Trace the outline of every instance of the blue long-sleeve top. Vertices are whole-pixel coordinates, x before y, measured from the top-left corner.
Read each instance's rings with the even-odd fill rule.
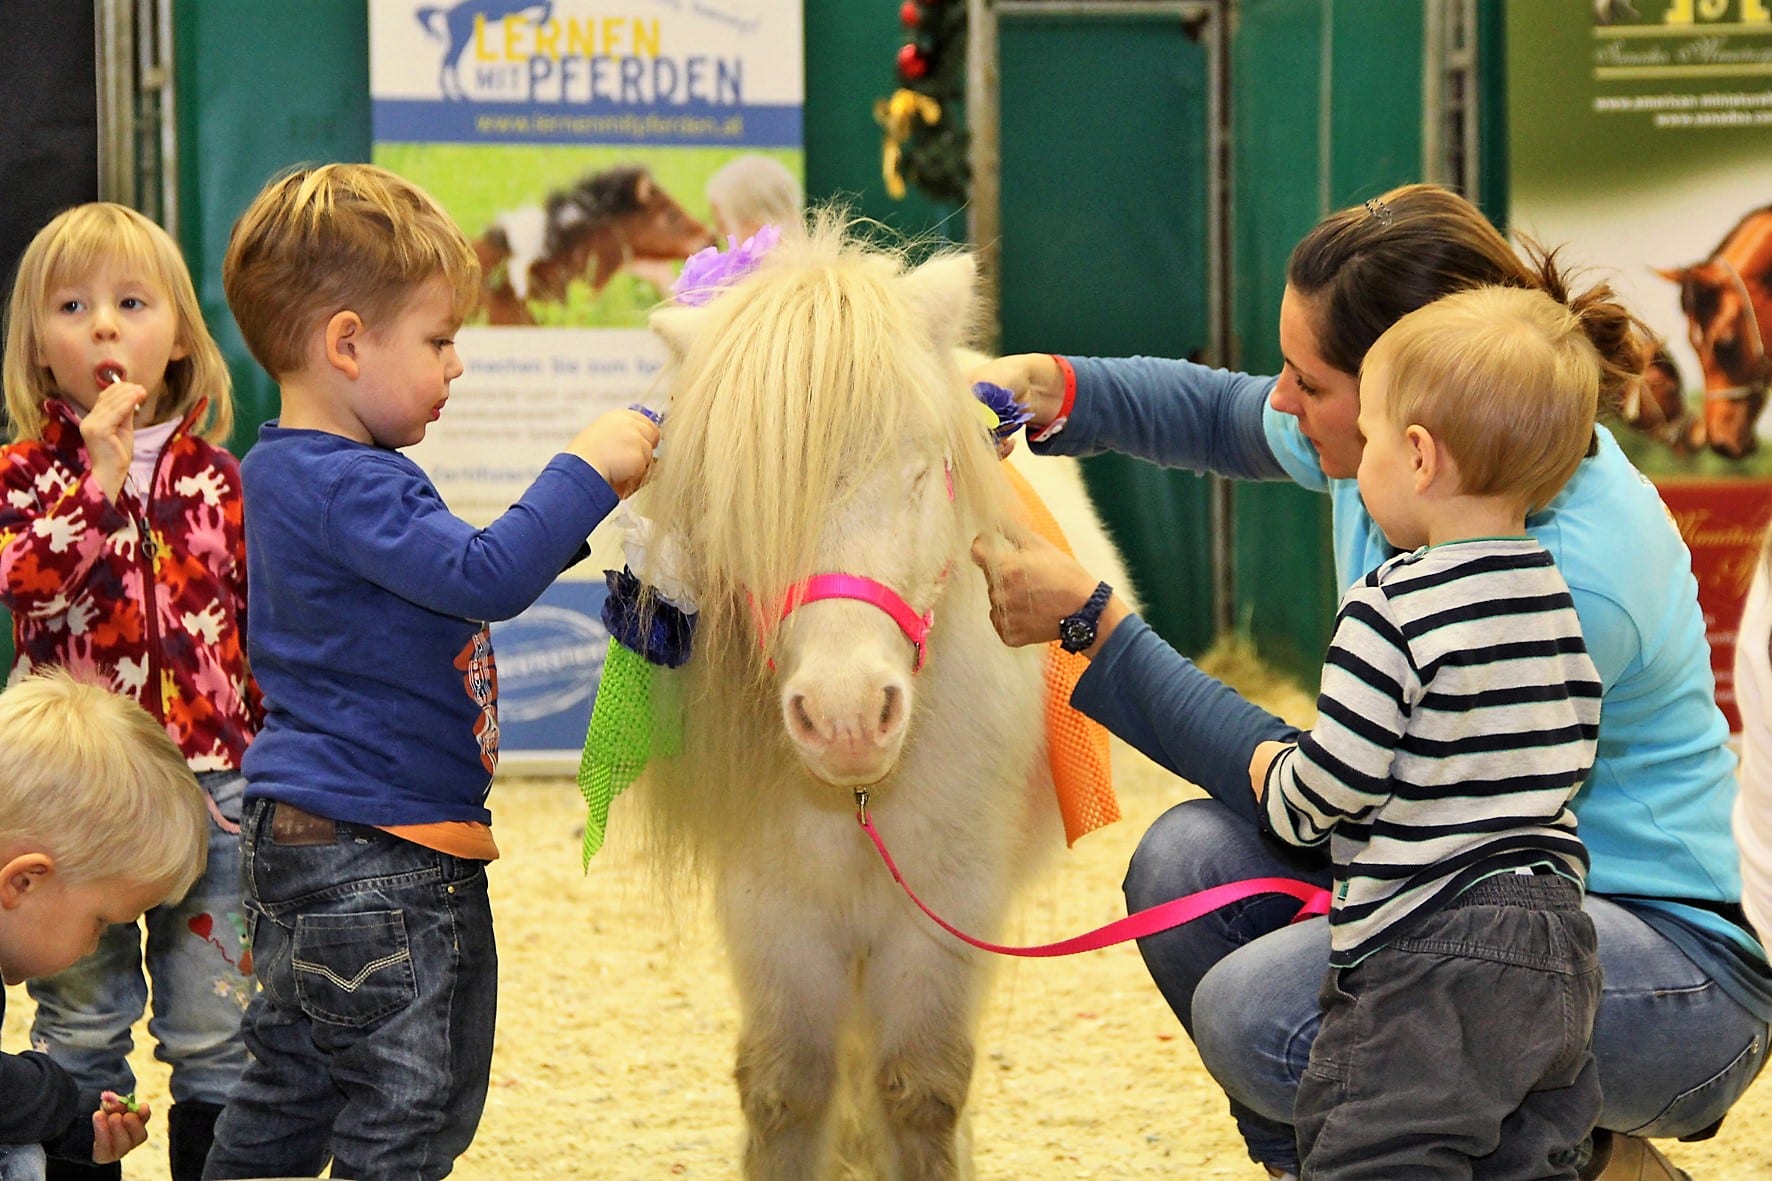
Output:
[[[453,515],[420,467],[400,453],[317,431],[284,429],[267,423],[243,464],[248,572],[255,607],[249,659],[265,698],[266,722],[244,761],[248,799],[270,797],[336,819],[383,826],[455,821],[490,822],[485,800],[498,761],[497,682],[487,623],[513,617],[530,605],[565,568],[585,555],[585,538],[618,501],[609,484],[579,457],[562,454],[551,460],[520,500],[489,526],[477,528]]]
[[[1736,788],[1726,722],[1716,704],[1714,678],[1688,550],[1655,491],[1602,426],[1597,455],[1586,459],[1557,499],[1527,520],[1528,533],[1550,552],[1567,582],[1604,692],[1595,769],[1572,804],[1592,860],[1588,889],[1626,903],[1702,964],[1763,1019],[1772,1019],[1772,984],[1761,945],[1729,914],[1740,898],[1739,867],[1729,819]],[[1158,358],[1070,358],[1078,380],[1075,404],[1063,430],[1031,450],[1081,456],[1112,450],[1170,466],[1246,479],[1289,479],[1330,496],[1339,593],[1395,553],[1359,498],[1357,480],[1327,478],[1296,420],[1267,404],[1275,379]],[[1204,675],[1134,618],[1110,635],[1075,689],[1073,703],[1153,758],[1249,815],[1253,806],[1236,796],[1235,767],[1246,769],[1256,741],[1281,735],[1276,726],[1223,707],[1224,696],[1200,685]],[[1204,703],[1220,703],[1204,725],[1196,720]]]
[[[100,1108],[100,1093],[96,1090],[81,1091],[67,1071],[41,1052],[29,1051],[18,1054],[0,1054],[0,1146],[40,1144],[49,1155],[91,1164],[94,1141],[90,1115]],[[0,1017],[5,1013],[4,991],[0,988]]]

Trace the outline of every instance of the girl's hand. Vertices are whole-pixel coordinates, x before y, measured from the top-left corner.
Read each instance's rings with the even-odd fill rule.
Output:
[[[118,1160],[130,1151],[144,1143],[147,1137],[146,1124],[151,1116],[150,1104],[143,1102],[135,1105],[113,1092],[107,1091],[101,1094],[101,1108],[93,1114],[94,1148],[92,1158],[95,1164],[108,1164]]]
[[[1029,434],[1039,434],[1063,409],[1065,386],[1063,376],[1052,356],[1043,352],[1004,356],[988,361],[972,369],[966,376],[967,383],[987,382],[1010,390],[1018,402],[1032,411],[1032,418],[1024,427]],[[1014,448],[1012,436],[998,442],[999,457],[1006,457]]]
[[[80,429],[95,476],[107,496],[114,502],[121,491],[133,453],[134,417],[136,409],[148,398],[148,389],[138,384],[123,380],[114,382],[102,391],[92,407],[81,420]]]
[[[567,449],[585,460],[605,479],[622,499],[637,489],[650,467],[660,436],[659,425],[643,414],[631,408],[608,411],[579,432]]]

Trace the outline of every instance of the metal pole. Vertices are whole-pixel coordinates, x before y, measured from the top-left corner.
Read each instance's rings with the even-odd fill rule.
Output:
[[[99,142],[98,165],[98,194],[101,199],[134,206],[136,202],[134,154],[134,27],[133,0],[98,0],[95,9],[95,57]]]
[[[1001,339],[1000,306],[1000,87],[997,22],[992,0],[967,0],[968,25],[966,107],[971,195],[967,208],[967,235],[980,264],[979,289],[990,312],[984,340],[979,342],[984,352],[997,353]]]
[[[177,119],[174,58],[174,0],[141,0],[143,11],[142,28],[153,30],[151,38],[145,37],[140,89],[144,108],[153,116],[140,127],[144,152],[152,158],[153,188],[159,222],[177,239],[179,231],[179,214],[177,168]]]
[[[1223,367],[1233,363],[1230,286],[1234,257],[1234,173],[1232,159],[1229,40],[1229,22],[1225,7],[1219,6],[1202,22],[1207,58],[1207,266],[1209,360]],[[1236,625],[1237,567],[1235,549],[1235,482],[1216,474],[1209,479],[1209,552],[1212,565],[1212,614],[1214,638],[1233,635]]]
[[[1440,184],[1447,184],[1447,152],[1445,128],[1446,73],[1446,36],[1444,26],[1444,5],[1442,0],[1423,0],[1421,134],[1421,174],[1424,181]]]

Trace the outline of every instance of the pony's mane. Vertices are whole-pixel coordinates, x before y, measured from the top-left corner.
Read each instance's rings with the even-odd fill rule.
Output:
[[[648,775],[655,838],[663,831],[666,861],[696,863],[721,841],[733,807],[750,814],[773,805],[753,788],[760,775],[795,774],[769,670],[759,648],[758,611],[815,570],[818,543],[829,521],[871,473],[919,455],[950,463],[956,516],[947,536],[895,538],[894,545],[927,547],[961,565],[974,535],[1007,528],[1010,494],[952,346],[965,340],[963,326],[933,323],[906,250],[869,241],[839,215],[825,210],[785,235],[753,271],[698,310],[696,331],[664,379],[671,395],[657,463],[633,503],[675,555],[700,611],[692,661],[667,679],[687,721],[681,758],[655,759]]]

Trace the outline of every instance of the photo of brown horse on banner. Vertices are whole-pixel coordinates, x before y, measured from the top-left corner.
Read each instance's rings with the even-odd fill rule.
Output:
[[[581,281],[590,296],[598,294],[623,267],[667,294],[681,260],[714,243],[713,233],[666,192],[643,166],[625,165],[590,173],[567,188],[550,193],[543,201],[499,214],[473,243],[483,270],[483,305],[490,325],[532,325],[546,320],[537,310],[566,303],[571,285]]]
[[[1764,335],[1772,326],[1772,204],[1751,211],[1728,232],[1705,260],[1679,268],[1656,268],[1656,273],[1680,286],[1680,305],[1688,321],[1689,337],[1701,365],[1703,377],[1703,438],[1713,452],[1731,459],[1743,459],[1757,450],[1755,425],[1764,408],[1772,366]]]

